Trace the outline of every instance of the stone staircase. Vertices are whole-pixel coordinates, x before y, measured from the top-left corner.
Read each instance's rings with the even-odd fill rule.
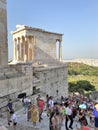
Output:
[[[33,75],[32,78],[33,90],[33,94],[35,94],[39,93],[40,87],[40,80],[37,76]]]
[[[37,77],[33,75],[32,79],[33,77],[33,86],[37,86],[40,82],[39,78],[37,78]]]

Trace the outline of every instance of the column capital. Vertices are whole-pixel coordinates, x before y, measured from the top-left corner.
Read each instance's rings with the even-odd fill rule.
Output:
[[[60,39],[59,42],[62,43],[62,39]]]
[[[28,36],[23,37],[25,38],[25,41],[28,41]]]
[[[18,40],[15,38],[13,38],[12,41],[15,42]]]

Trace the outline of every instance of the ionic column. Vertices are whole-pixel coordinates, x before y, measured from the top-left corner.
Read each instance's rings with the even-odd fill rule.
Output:
[[[13,55],[13,60],[16,61],[16,39],[13,39],[14,46],[13,44],[14,48],[13,46],[14,50],[14,55],[13,53],[14,57]]]
[[[18,45],[18,60],[20,60],[20,38],[18,36],[18,43],[17,41]]]
[[[22,38],[20,38],[19,41],[19,46],[20,56],[20,60],[22,60],[22,56],[23,58],[22,53]]]
[[[34,57],[33,54],[34,53],[33,50],[34,46],[33,48],[33,36],[31,36],[29,37],[28,46],[28,59],[30,62],[33,58]]]
[[[23,36],[22,43],[22,57],[23,61],[26,61],[26,47],[25,38]]]
[[[17,51],[17,61],[19,61],[19,43],[17,38],[17,44],[16,42],[17,49],[16,47]]]
[[[34,37],[32,35],[32,60],[34,60]]]
[[[30,50],[29,52],[30,46],[30,38],[28,36],[28,62],[30,59]]]
[[[60,40],[59,43],[59,60],[62,61],[62,44]]]
[[[24,61],[28,61],[28,38],[29,37],[25,36],[25,43],[24,48],[25,50]]]

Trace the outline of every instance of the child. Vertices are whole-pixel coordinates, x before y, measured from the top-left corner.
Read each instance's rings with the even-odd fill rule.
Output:
[[[17,117],[14,111],[13,110],[12,119],[14,129],[16,129],[17,121]]]

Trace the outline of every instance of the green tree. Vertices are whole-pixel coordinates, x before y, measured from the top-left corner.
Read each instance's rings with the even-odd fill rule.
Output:
[[[79,93],[84,95],[86,90],[87,91],[89,92],[90,91],[94,91],[95,89],[95,88],[92,84],[91,85],[89,81],[84,80],[80,80],[75,83],[76,82],[69,82],[68,85],[69,87],[68,88],[69,92],[79,92]]]
[[[79,88],[84,89],[86,91],[94,91],[95,89],[95,88],[89,81],[85,80],[81,80],[77,81],[77,86],[79,86]]]

